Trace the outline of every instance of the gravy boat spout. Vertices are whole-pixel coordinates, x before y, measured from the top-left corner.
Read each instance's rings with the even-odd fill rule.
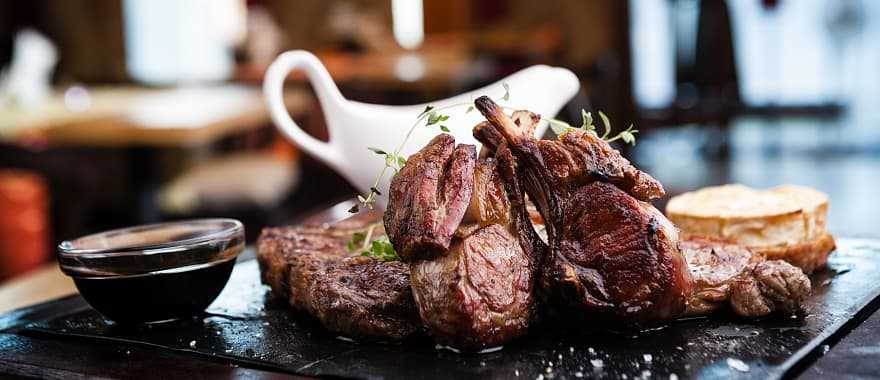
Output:
[[[273,122],[282,134],[304,151],[325,163],[345,178],[362,193],[366,194],[374,185],[376,178],[385,164],[385,158],[367,149],[371,146],[391,153],[398,147],[419,116],[429,104],[436,109],[444,108],[442,113],[451,117],[443,123],[459,143],[480,145],[472,135],[472,127],[484,119],[478,112],[465,112],[476,97],[486,95],[499,100],[501,105],[515,109],[526,109],[545,116],[554,116],[579,91],[579,81],[572,72],[564,68],[539,65],[528,67],[488,86],[449,98],[422,104],[403,106],[388,106],[351,101],[344,98],[321,62],[311,53],[301,50],[284,52],[269,66],[264,79],[263,90]],[[329,141],[324,142],[310,136],[293,121],[287,111],[283,99],[283,86],[285,78],[292,70],[302,70],[311,82],[326,119]],[[439,125],[426,126],[420,125],[415,128],[401,151],[402,156],[407,157],[422,148],[432,138],[441,132]],[[384,194],[390,185],[390,172],[375,186]],[[548,125],[543,121],[535,132],[541,137]],[[500,100],[506,91],[503,84],[507,84],[510,94],[509,101]],[[386,200],[384,196],[377,199],[377,205],[384,208]]]

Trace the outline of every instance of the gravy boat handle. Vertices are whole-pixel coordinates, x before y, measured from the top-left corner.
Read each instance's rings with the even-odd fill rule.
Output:
[[[284,134],[306,152],[325,161],[329,165],[337,170],[341,169],[344,162],[341,148],[332,142],[335,132],[332,123],[327,123],[329,142],[324,142],[313,137],[300,128],[296,122],[289,116],[283,97],[283,90],[285,79],[290,72],[301,68],[310,82],[323,109],[329,104],[340,105],[346,101],[339,91],[327,70],[316,56],[306,51],[300,50],[293,50],[281,54],[267,69],[263,83],[263,90],[271,117],[275,125],[279,127]]]

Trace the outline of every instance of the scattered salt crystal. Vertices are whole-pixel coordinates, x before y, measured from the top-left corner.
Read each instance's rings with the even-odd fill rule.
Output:
[[[676,346],[676,349],[682,351],[684,351],[683,347],[679,346]]]
[[[651,377],[651,372],[648,370],[644,370],[641,372],[641,376],[643,379],[647,379]]]
[[[520,373],[518,369],[517,368],[514,372],[514,373],[516,377],[520,376]]]
[[[651,363],[653,359],[652,355],[650,354],[645,354],[644,353],[643,358],[646,364],[647,363]]]
[[[628,377],[626,374],[622,374],[621,376],[621,380],[622,379],[626,380]]]
[[[484,366],[487,364],[483,361],[480,361],[480,366]]]
[[[574,347],[570,347],[569,350],[572,354],[574,351]]]
[[[677,380],[679,379],[677,375],[675,373],[671,373],[669,376],[669,380]]]
[[[595,354],[595,350],[591,347],[588,347],[588,352],[591,354]]]
[[[191,348],[195,348],[196,346],[196,342],[197,341],[193,340],[189,343],[189,345]]]
[[[536,380],[544,380],[544,378],[543,374],[539,374],[536,378]]]
[[[733,369],[734,369],[741,372],[747,372],[751,369],[750,368],[746,363],[738,359],[732,358],[727,358],[726,361],[727,365]]]
[[[126,355],[130,355],[130,350],[126,350],[125,353]]]
[[[550,373],[552,372],[552,367],[546,367],[545,370],[545,372],[549,374]]]
[[[559,354],[558,357],[559,360],[561,361],[563,358],[562,354]]]
[[[577,378],[582,378],[584,376],[582,372],[578,371],[574,373],[574,376]]]
[[[830,346],[826,344],[822,346],[822,355],[824,355],[830,350]]]
[[[604,362],[600,359],[593,359],[589,361],[593,366],[597,368],[601,368],[604,366]]]

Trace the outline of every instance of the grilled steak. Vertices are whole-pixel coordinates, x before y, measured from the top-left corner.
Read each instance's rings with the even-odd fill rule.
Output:
[[[257,243],[257,256],[260,266],[263,282],[271,287],[273,295],[286,299],[294,307],[313,315],[328,329],[348,336],[395,340],[405,338],[421,330],[421,324],[411,291],[408,266],[400,262],[388,262],[366,257],[351,257],[345,246],[354,232],[363,231],[377,215],[363,214],[330,226],[316,226],[268,228],[263,231]],[[381,228],[373,233],[381,235]]]
[[[395,177],[389,191],[389,199],[388,208],[384,215],[384,225],[398,255],[406,261],[437,257],[447,251],[453,235],[461,221],[470,201],[473,185],[473,173],[476,156],[475,147],[470,145],[455,146],[454,138],[447,134],[440,134],[433,139],[420,151],[409,157],[406,164]]]
[[[802,303],[811,293],[810,280],[800,269],[780,260],[765,260],[764,257],[738,245],[705,238],[695,238],[681,242],[681,248],[686,258],[694,281],[694,292],[687,309],[688,315],[704,315],[719,309],[729,307],[738,315],[749,318],[762,317],[776,312],[790,314],[802,311]]]
[[[489,97],[479,97],[474,105],[497,131],[483,131],[489,127],[482,123],[474,134],[484,142],[503,137],[523,169],[523,184],[545,220],[548,234],[549,255],[542,268],[541,287],[550,302],[577,310],[587,317],[600,318],[632,324],[644,324],[672,318],[684,312],[692,285],[684,259],[679,250],[677,232],[668,220],[652,206],[644,202],[664,195],[662,185],[651,177],[635,168],[607,143],[593,133],[584,131],[570,131],[554,141],[538,140],[524,130],[541,119],[536,115],[524,117],[522,111],[511,120]]]
[[[523,203],[522,194],[509,151],[501,150],[498,157],[488,156],[481,157],[470,174],[473,191],[461,223],[456,223],[456,229],[446,250],[436,250],[432,255],[416,254],[405,257],[411,264],[412,289],[423,322],[437,342],[467,351],[496,346],[525,333],[532,317],[535,249],[540,240],[529,227],[530,234],[519,234],[529,222]],[[432,177],[432,173],[421,170],[398,174],[392,181],[391,194],[402,194],[410,190],[410,183],[425,183],[427,179],[414,177]],[[433,223],[417,218],[432,218],[431,213],[412,210],[409,217],[409,225],[424,226]],[[393,197],[389,205],[385,220],[395,219],[395,212],[405,205],[400,202],[409,198]],[[406,237],[413,232],[405,231],[392,237],[395,246],[406,246]],[[432,187],[421,187],[416,190],[443,194],[440,183]],[[433,149],[430,143],[416,156],[420,159]],[[453,162],[446,165],[453,167],[457,164]],[[459,157],[463,161],[471,157]]]

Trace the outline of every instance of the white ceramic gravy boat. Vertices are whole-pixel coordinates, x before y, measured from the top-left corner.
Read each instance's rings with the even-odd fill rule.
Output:
[[[399,144],[427,105],[439,108],[448,105],[468,102],[484,94],[498,100],[504,93],[503,83],[509,84],[510,100],[499,104],[519,109],[527,109],[542,115],[553,116],[577,93],[579,86],[578,78],[567,69],[542,65],[532,66],[517,72],[491,85],[450,98],[412,106],[389,106],[350,101],[343,97],[323,64],[311,53],[301,50],[284,52],[269,66],[264,79],[263,90],[273,122],[282,133],[304,151],[321,160],[339,173],[364,194],[368,192],[385,163],[384,158],[367,149],[372,146],[391,153]],[[283,99],[283,85],[287,74],[301,68],[310,81],[325,115],[330,142],[324,142],[314,138],[301,129],[288,115]],[[442,111],[451,118],[444,122],[458,143],[480,145],[472,136],[472,127],[484,119],[477,111],[466,113],[467,105]],[[405,158],[419,150],[432,138],[441,132],[438,125],[426,127],[423,123],[415,129],[401,153]],[[378,189],[384,194],[389,187],[390,171],[379,183]],[[545,132],[548,123],[542,122],[537,131],[538,137]],[[384,208],[386,199],[382,195],[377,203]]]

